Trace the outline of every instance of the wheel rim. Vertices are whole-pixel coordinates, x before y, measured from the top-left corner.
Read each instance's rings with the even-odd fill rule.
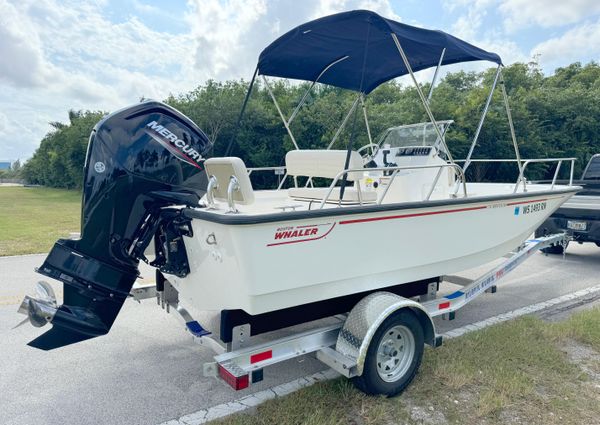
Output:
[[[413,359],[415,350],[415,341],[412,333],[406,326],[398,325],[388,329],[382,337],[377,350],[377,372],[381,379],[386,382],[394,382],[401,378],[409,369]]]

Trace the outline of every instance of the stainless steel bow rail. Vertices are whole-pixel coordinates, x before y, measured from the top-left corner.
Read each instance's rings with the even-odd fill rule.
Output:
[[[383,322],[394,313],[407,309],[417,314],[425,336],[424,342],[434,347],[441,345],[441,336],[436,335],[432,318],[439,316],[449,320],[454,319],[456,312],[484,293],[494,293],[501,280],[538,250],[555,245],[567,245],[568,235],[561,233],[527,241],[517,249],[506,256],[506,260],[475,280],[459,279],[444,276],[440,279],[464,286],[451,294],[438,297],[437,292],[439,287],[437,283],[429,284],[427,294],[415,299],[409,299],[383,291],[372,293],[364,298],[346,315],[334,316],[332,324],[256,344],[252,343],[249,323],[233,327],[232,343],[224,344],[207,331],[198,332],[202,327],[183,309],[179,306],[177,298],[172,298],[175,306],[171,310],[179,313],[196,342],[215,350],[214,362],[205,363],[203,369],[204,376],[220,377],[234,389],[241,390],[263,379],[263,369],[277,363],[315,352],[318,359],[347,378],[359,376],[363,373],[371,339]],[[137,300],[156,297],[159,303],[168,307],[171,297],[166,289],[163,295],[149,286],[135,288],[130,295]]]
[[[551,182],[551,189],[554,189],[558,177],[562,166],[563,162],[568,162],[570,165],[568,186],[573,186],[574,170],[576,158],[572,157],[567,157],[563,158],[545,158],[525,159],[521,159],[521,164],[519,174],[512,193],[516,193],[521,183],[524,192],[527,192],[527,180],[525,174],[528,165],[535,163],[542,163],[551,164],[556,163],[556,167],[554,171],[553,178]],[[458,163],[464,162],[463,171],[465,171],[471,163],[517,163],[520,161],[516,159],[467,159],[463,160],[454,160]]]

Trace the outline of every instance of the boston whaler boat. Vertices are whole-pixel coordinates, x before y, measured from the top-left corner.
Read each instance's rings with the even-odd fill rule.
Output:
[[[263,378],[261,368],[306,352],[317,352],[317,357],[353,380],[367,393],[397,394],[410,383],[420,364],[424,343],[438,345],[431,317],[451,313],[492,286],[536,249],[562,242],[562,234],[522,244],[545,219],[580,188],[572,185],[573,158],[524,160],[520,156],[503,80],[501,58],[442,32],[408,26],[367,11],[351,11],[307,22],[277,39],[262,52],[243,106],[244,111],[256,77],[261,76],[295,148],[285,156],[285,167],[248,169],[239,157],[204,158],[212,146],[202,131],[177,111],[159,102],[145,102],[113,113],[97,124],[90,138],[85,169],[81,240],[59,240],[37,272],[64,282],[64,303],[59,306],[48,283],[39,283],[37,297],[26,297],[20,308],[37,327],[51,322],[52,328],[29,344],[48,350],[108,333],[126,298],[158,297],[159,303],[180,313],[194,336],[220,353],[205,368],[206,375],[218,375],[238,389]],[[453,121],[436,121],[413,72],[436,67],[433,86],[441,65],[480,60],[497,63],[495,77],[466,160],[454,161],[444,138]],[[476,145],[494,90],[500,85],[516,157],[519,174],[514,183],[470,183],[464,178]],[[289,127],[317,82],[355,91],[357,97],[327,149],[303,150]],[[389,128],[377,142],[372,141],[364,98],[379,85],[401,75],[411,76],[430,122]],[[512,259],[462,290],[440,300],[434,299],[441,277],[495,260],[512,251]],[[267,76],[312,81],[293,114],[286,118],[271,90]],[[340,323],[258,346],[248,346],[248,336],[349,312]],[[351,117],[361,108],[369,143],[354,150],[352,137],[345,150],[331,150]],[[156,284],[131,290],[138,273],[138,262],[154,239]],[[557,164],[552,184],[530,184],[526,179],[527,165],[538,161]],[[285,175],[275,190],[253,190],[251,173],[274,169]],[[571,162],[570,185],[555,184],[562,162]],[[215,318],[206,329],[188,312],[213,311]]]

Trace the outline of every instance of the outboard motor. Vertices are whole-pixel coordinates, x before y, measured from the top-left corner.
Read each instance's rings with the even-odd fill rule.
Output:
[[[156,245],[167,242],[174,251],[181,247],[182,254],[169,259],[168,250],[158,249],[155,264],[159,269],[184,276],[189,270],[180,235],[191,233],[191,228],[175,206],[197,206],[207,187],[207,178],[203,168],[205,156],[212,146],[208,138],[192,121],[174,109],[160,102],[147,101],[110,114],[96,125],[90,136],[85,164],[82,209],[81,235],[79,240],[58,239],[38,272],[63,282],[64,290],[63,304],[58,306],[46,284],[37,289],[46,295],[38,298],[26,297],[19,310],[28,314],[32,323],[38,327],[51,322],[52,328],[28,344],[34,347],[47,350],[81,341],[108,333],[113,323],[139,274],[138,263],[144,256],[145,249],[156,234]]]

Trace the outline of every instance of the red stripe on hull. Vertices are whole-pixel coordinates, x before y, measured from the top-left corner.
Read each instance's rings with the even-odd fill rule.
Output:
[[[416,217],[423,216],[435,215],[459,212],[471,211],[484,209],[488,208],[485,206],[480,206],[476,207],[472,207],[450,210],[434,211],[419,213],[389,216],[358,219],[341,221],[340,222],[341,225],[346,224],[351,224],[378,221],[396,219]]]

